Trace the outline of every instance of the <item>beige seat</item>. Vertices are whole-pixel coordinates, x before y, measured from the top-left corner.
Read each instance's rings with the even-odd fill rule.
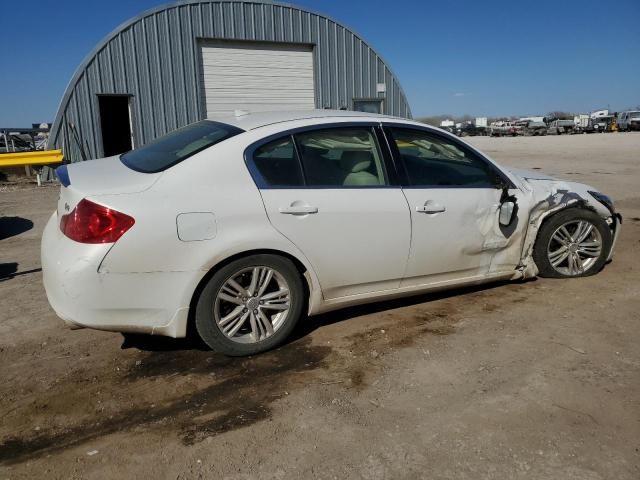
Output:
[[[370,170],[373,164],[373,158],[371,152],[363,151],[344,151],[340,160],[341,169],[347,173],[343,181],[343,185],[348,186],[357,186],[380,185],[378,177],[371,173]]]

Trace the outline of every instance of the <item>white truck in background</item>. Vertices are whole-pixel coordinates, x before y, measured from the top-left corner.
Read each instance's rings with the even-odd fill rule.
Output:
[[[617,119],[617,127],[619,131],[625,131],[640,130],[640,111],[636,110],[631,111],[627,111],[619,113]]]
[[[594,127],[594,123],[592,119],[589,114],[579,114],[574,116],[574,122],[575,126],[572,133],[592,133],[596,131]]]
[[[610,113],[608,109],[602,109],[604,110],[595,111],[590,114],[590,120],[595,132],[603,133],[613,131],[616,123],[616,117]]]
[[[576,126],[576,128],[584,129],[588,127],[589,125],[590,116],[587,114],[580,114],[574,116],[574,122]]]
[[[440,128],[447,131],[451,133],[454,133],[455,129],[455,122],[452,120],[447,120],[449,119],[445,120],[440,121]]]

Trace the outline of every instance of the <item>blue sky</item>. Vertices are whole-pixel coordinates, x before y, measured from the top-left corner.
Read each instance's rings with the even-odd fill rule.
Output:
[[[387,61],[400,79],[416,117],[441,113],[497,116],[501,115],[545,113],[552,110],[587,111],[598,108],[622,109],[640,104],[640,0],[538,0],[531,2],[492,0],[421,1],[415,0],[297,0],[297,4],[332,16],[365,37]],[[0,30],[0,44],[4,46],[0,68],[0,126],[27,126],[33,122],[52,121],[67,83],[83,58],[101,39],[122,22],[146,9],[162,3],[154,0],[55,0],[34,0],[24,3],[14,2],[10,21],[3,21]]]

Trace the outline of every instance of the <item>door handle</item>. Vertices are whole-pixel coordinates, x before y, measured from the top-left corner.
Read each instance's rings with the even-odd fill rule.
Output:
[[[416,211],[420,213],[432,214],[446,212],[446,207],[436,202],[428,201],[423,205],[416,206]]]
[[[318,213],[318,208],[308,205],[293,205],[286,207],[280,207],[278,211],[282,214],[297,215],[303,215],[314,214]]]

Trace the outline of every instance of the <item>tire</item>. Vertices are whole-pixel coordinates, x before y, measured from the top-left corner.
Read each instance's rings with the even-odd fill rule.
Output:
[[[257,354],[271,349],[283,343],[290,335],[300,318],[307,301],[303,284],[303,279],[293,263],[288,258],[269,254],[258,254],[237,259],[224,266],[213,275],[203,289],[197,302],[195,320],[197,332],[203,341],[213,350],[229,356],[244,356]],[[251,282],[253,277],[257,279],[255,283]],[[278,292],[288,291],[288,295]]]
[[[612,239],[611,231],[605,221],[596,213],[590,210],[578,208],[569,208],[554,215],[544,222],[539,232],[534,246],[533,257],[539,271],[539,276],[549,278],[565,278],[584,277],[596,274],[604,267],[611,247]],[[592,227],[585,238],[578,243],[573,240],[580,240],[578,231],[579,225],[592,225]],[[560,227],[564,227],[569,236],[562,232]],[[581,233],[585,233],[587,227],[583,226]],[[579,263],[573,259],[578,256]],[[570,240],[565,243],[558,240]]]

